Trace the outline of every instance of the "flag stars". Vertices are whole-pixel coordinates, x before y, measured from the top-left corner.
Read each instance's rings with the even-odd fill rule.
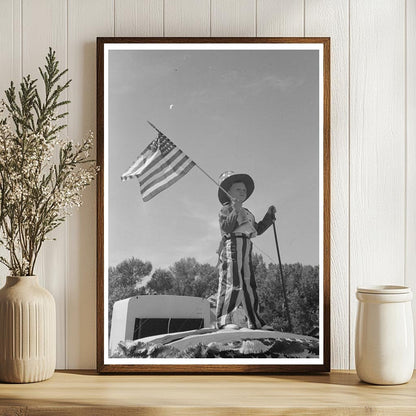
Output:
[[[176,147],[166,136],[160,135],[158,139],[159,149],[163,156],[164,156],[174,149]]]
[[[152,141],[152,142],[149,146],[151,150],[155,152],[155,151],[160,150],[161,154],[164,156],[166,155],[176,147],[167,137],[161,134],[160,133],[159,137]]]

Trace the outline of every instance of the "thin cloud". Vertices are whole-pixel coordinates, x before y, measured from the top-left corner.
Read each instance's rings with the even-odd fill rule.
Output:
[[[188,243],[190,244],[183,244],[179,246],[175,247],[174,253],[176,254],[177,260],[184,257],[191,257],[195,258],[198,262],[203,263],[207,262],[212,265],[216,265],[217,259],[217,251],[219,243],[219,238],[215,238],[212,236],[201,236],[199,239],[193,240]]]
[[[292,89],[297,88],[305,82],[301,79],[297,79],[293,77],[286,77],[282,78],[278,76],[274,75],[269,75],[246,84],[243,88],[250,91],[255,92],[261,93],[265,90],[273,89],[274,90],[278,90],[282,92],[287,92]]]
[[[215,84],[218,86],[209,88],[203,87],[196,88],[187,95],[187,103],[194,105],[205,105],[215,103],[217,104],[221,101],[229,101],[231,97],[240,97],[246,95],[261,95],[267,92],[275,92],[286,93],[291,92],[304,84],[304,80],[290,76],[282,77],[273,74],[269,74],[260,78],[247,75],[238,71],[233,70],[217,78]],[[217,95],[218,90],[226,90],[227,94],[221,98]]]
[[[212,231],[213,230],[218,230],[217,212],[212,210],[205,204],[203,204],[198,201],[194,199],[187,198],[183,198],[183,203],[185,210],[186,215],[190,218],[198,221],[205,227]]]

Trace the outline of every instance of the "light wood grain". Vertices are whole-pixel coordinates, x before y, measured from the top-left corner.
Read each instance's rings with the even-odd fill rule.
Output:
[[[115,36],[133,36],[140,37],[145,36],[147,37],[152,36],[156,37],[163,36],[163,0],[115,0]]]
[[[305,36],[304,29],[304,0],[294,0],[290,1],[284,0],[257,0],[257,36],[262,37],[268,37],[272,36],[276,37],[297,36]]]
[[[211,0],[211,36],[216,37],[249,37],[256,36],[256,0]]]
[[[94,181],[84,192],[82,207],[69,218],[68,248],[67,267],[68,272],[67,291],[67,365],[72,368],[95,368],[96,270],[96,185]],[[69,98],[72,102],[69,106],[69,135],[75,142],[79,142],[91,131],[95,131],[96,113],[96,36],[112,36],[114,32],[114,0],[69,0],[68,7],[68,19],[70,28],[68,40],[68,58],[72,82],[69,93]]]
[[[349,368],[349,242],[349,77],[349,71],[348,4],[343,0],[315,0],[306,2],[305,13],[305,35],[310,36],[330,36],[332,45],[331,58],[331,289],[331,367],[337,369]]]
[[[404,22],[405,16],[404,1],[368,1],[364,2],[353,0],[351,4],[351,39],[350,130],[350,181],[350,293],[351,299],[350,366],[354,369],[354,335],[357,304],[355,293],[357,286],[376,284],[404,284],[405,234],[405,65],[404,47],[397,47],[404,44]]]
[[[164,2],[164,36],[168,37],[172,37],[176,36],[181,37],[206,37],[210,36],[210,0],[169,0]]]
[[[44,67],[49,47],[56,51],[56,56],[62,70],[67,67],[67,37],[66,0],[40,0],[35,2],[27,0],[22,1],[22,54],[23,58],[22,69],[23,75],[31,74],[32,78],[37,78],[41,80],[38,67]],[[39,278],[40,285],[49,290],[55,298],[57,315],[57,368],[64,368],[66,359],[65,341],[66,337],[66,298],[65,285],[67,273],[66,263],[67,255],[67,224],[63,224],[52,232],[44,243],[40,252],[35,273]],[[43,87],[42,82],[38,81],[39,91],[43,94]],[[64,138],[68,132],[65,128],[61,133]],[[67,99],[66,91],[60,98]],[[64,75],[64,81],[68,78]]]
[[[98,376],[91,372],[58,372],[48,381],[41,383],[21,385],[0,384],[0,414],[5,414],[6,406],[27,407],[25,414],[35,415],[56,414],[110,414],[163,415],[182,415],[186,414],[217,415],[358,415],[366,414],[389,415],[414,415],[416,411],[415,377],[409,383],[399,386],[377,386],[361,383],[354,373],[338,372],[329,375],[291,376],[118,376]]]
[[[405,284],[413,288],[414,296],[412,304],[414,319],[416,323],[416,299],[415,295],[416,287],[416,233],[416,0],[407,0],[406,5],[406,16],[407,20],[406,29],[406,61],[407,65],[406,72],[406,137],[407,148],[406,197],[406,241]],[[415,351],[415,363],[416,361],[416,349]],[[415,328],[415,339],[416,337],[416,325]]]

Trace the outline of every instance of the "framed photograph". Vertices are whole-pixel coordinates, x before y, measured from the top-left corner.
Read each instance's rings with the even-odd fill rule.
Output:
[[[273,373],[330,371],[330,38],[97,38],[97,162],[100,167],[97,190],[97,353],[98,372],[105,373]]]

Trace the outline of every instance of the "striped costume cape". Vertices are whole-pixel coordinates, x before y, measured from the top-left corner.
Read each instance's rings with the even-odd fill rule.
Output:
[[[252,260],[252,242],[249,234],[235,231],[239,229],[238,213],[228,204],[223,206],[219,214],[219,220],[222,238],[219,250],[219,282],[216,315],[217,323],[217,327],[220,328],[228,324],[232,323],[232,313],[242,304],[247,316],[248,323],[248,327],[253,329],[262,327],[265,323],[261,318],[259,312],[260,308]],[[261,222],[256,223],[253,215],[247,209],[243,208],[247,216],[251,217],[253,225],[255,229],[255,234],[260,235],[273,223],[273,216],[267,213]]]

